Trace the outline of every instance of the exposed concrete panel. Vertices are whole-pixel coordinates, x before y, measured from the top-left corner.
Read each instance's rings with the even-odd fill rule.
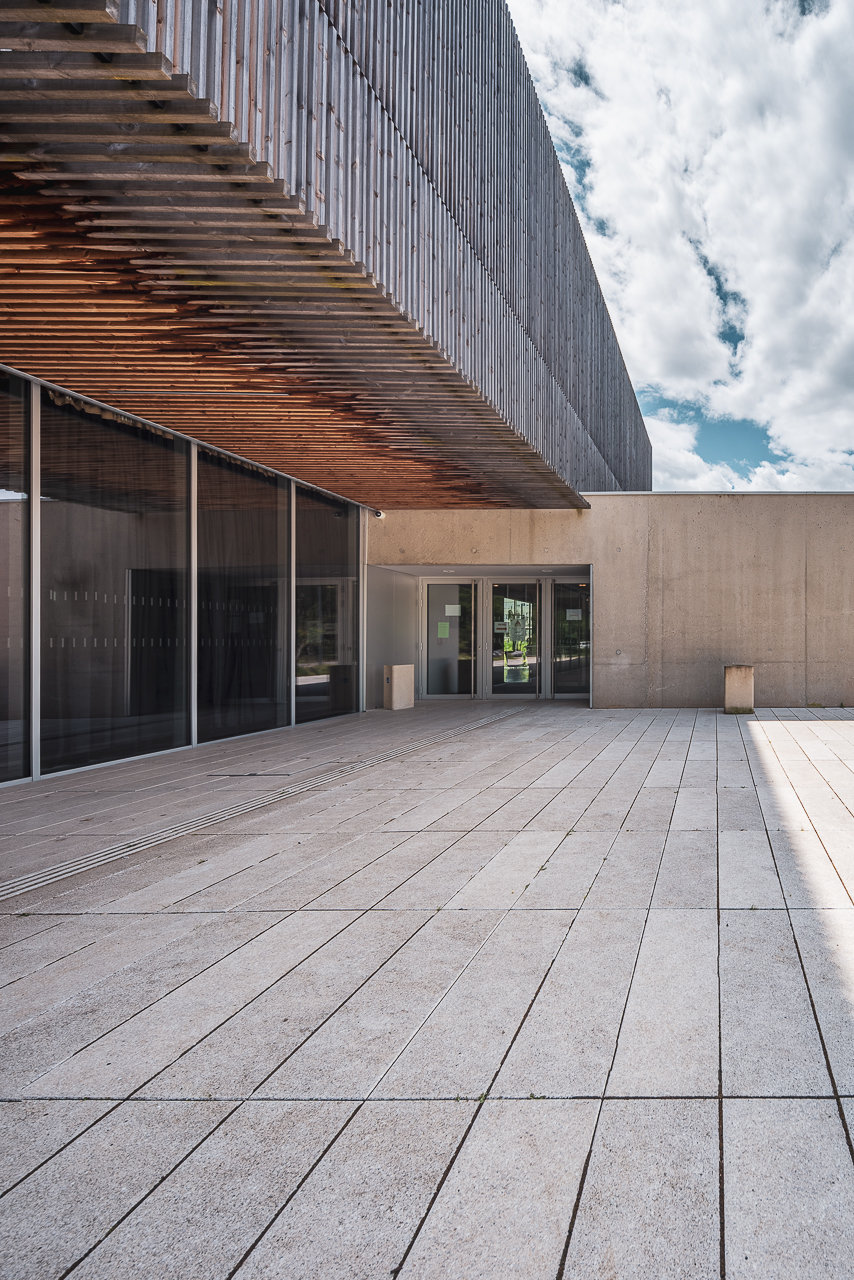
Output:
[[[660,630],[661,673],[659,690],[650,689],[651,705],[721,705],[723,701],[723,665],[744,664],[756,666],[756,699],[762,705],[804,701],[804,684],[791,683],[791,672],[776,671],[777,665],[803,664],[805,653],[804,582],[805,565],[805,495],[720,495],[659,495],[650,505],[650,626]]]
[[[806,703],[854,706],[854,502],[851,495],[840,495],[812,495],[807,499],[809,530],[806,567],[807,665]]]
[[[368,710],[384,706],[384,668],[388,665],[416,665],[418,655],[417,579],[404,574],[389,572],[369,565],[367,572],[366,703]]]
[[[393,512],[371,533],[370,562],[377,564],[471,565],[507,563],[535,566],[591,563],[593,587],[593,695],[595,706],[723,706],[725,664],[754,665],[756,705],[854,705],[854,494],[619,494],[591,496],[588,511]]]

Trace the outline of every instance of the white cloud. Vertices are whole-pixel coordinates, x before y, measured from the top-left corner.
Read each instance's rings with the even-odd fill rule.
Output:
[[[775,455],[745,477],[702,462],[691,438],[669,436],[658,418],[648,422],[657,449],[659,482],[679,478],[683,487],[854,488],[854,75],[854,4],[838,0],[803,18],[795,0],[627,0],[510,0],[511,9],[558,146],[572,147],[588,161],[582,183],[567,164],[567,176],[634,384],[676,399],[704,405],[709,413],[765,423]],[[728,341],[740,329],[745,337],[736,352]]]

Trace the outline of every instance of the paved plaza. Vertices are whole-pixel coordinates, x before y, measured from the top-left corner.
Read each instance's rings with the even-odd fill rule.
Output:
[[[0,922],[0,1124],[3,1145],[0,1232],[3,1280],[75,1276],[75,1280],[429,1277],[433,1280],[707,1280],[851,1280],[854,1265],[854,711],[766,709],[746,718],[692,710],[605,710],[507,701],[427,704],[403,713],[378,712],[43,780],[0,790],[5,891]]]

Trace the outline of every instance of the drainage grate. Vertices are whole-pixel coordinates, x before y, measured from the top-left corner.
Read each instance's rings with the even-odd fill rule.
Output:
[[[226,809],[216,811],[54,866],[0,883],[0,900],[19,895],[181,837],[312,789],[318,788],[347,776],[414,752],[434,744],[519,714],[519,709],[513,708],[457,728],[445,731],[361,761],[346,764],[341,767],[263,795],[249,799]]]

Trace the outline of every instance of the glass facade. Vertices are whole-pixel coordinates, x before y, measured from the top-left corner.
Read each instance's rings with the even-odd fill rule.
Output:
[[[201,741],[278,727],[289,722],[290,709],[288,680],[289,530],[289,482],[250,469],[221,456],[198,451],[198,734]]]
[[[0,369],[0,675],[0,782],[144,754],[356,711],[360,704],[359,654],[360,508],[82,397]],[[31,665],[39,720],[31,733]],[[37,485],[31,483],[31,451],[38,464]],[[35,637],[30,636],[31,617],[40,621]],[[31,540],[41,550],[32,564]],[[32,510],[30,492],[41,495]]]
[[[41,398],[41,763],[44,772],[179,746],[189,742],[187,683],[188,444],[172,436],[86,410],[45,388]]]
[[[295,530],[295,703],[297,723],[355,711],[359,706],[358,649],[359,515],[353,505],[298,486],[296,490]]]
[[[0,372],[0,611],[4,642],[0,648],[0,782],[29,774],[29,480],[29,406],[30,384]]]

